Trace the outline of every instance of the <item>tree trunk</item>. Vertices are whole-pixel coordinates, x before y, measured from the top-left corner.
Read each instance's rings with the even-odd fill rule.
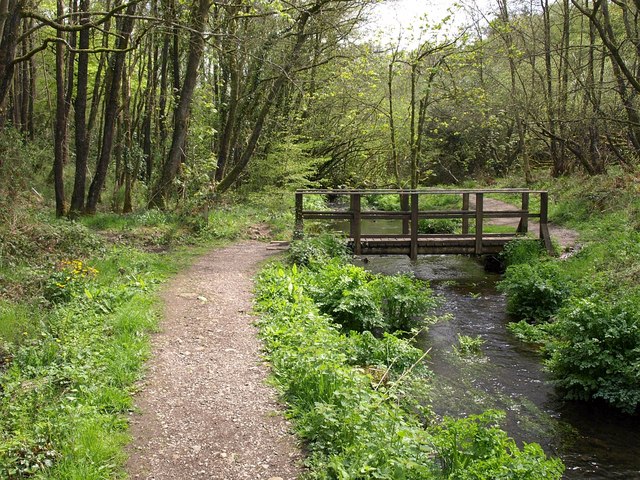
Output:
[[[56,216],[61,218],[65,213],[64,177],[63,179],[64,168],[67,158],[67,115],[68,111],[66,103],[65,84],[65,72],[64,45],[61,41],[57,41],[55,47],[55,67],[56,89],[56,108],[54,142],[54,164],[53,168],[56,211]],[[64,6],[62,0],[58,0],[57,5],[57,13],[59,17],[63,15],[64,11]],[[57,33],[60,40],[64,40],[64,32],[59,29]]]
[[[109,70],[110,84],[107,95],[104,116],[104,123],[102,139],[102,143],[94,177],[89,190],[85,210],[89,214],[94,214],[105,182],[112,151],[119,101],[119,94],[127,48],[134,23],[133,15],[136,9],[136,4],[132,4],[127,7],[125,17],[120,21],[122,22],[116,44],[116,48],[120,51],[114,53],[109,62]]]
[[[83,211],[86,188],[86,182],[89,148],[89,140],[86,122],[86,112],[88,96],[88,72],[89,58],[88,53],[80,51],[78,55],[77,88],[75,103],[75,167],[74,188],[71,201],[70,213],[77,214]],[[89,8],[90,0],[80,0],[80,24],[86,24],[89,20]],[[80,30],[79,39],[79,50],[87,50],[90,45],[90,34],[88,29]]]
[[[194,11],[187,64],[183,86],[179,98],[179,102],[174,114],[174,128],[171,147],[167,158],[164,164],[161,176],[153,189],[149,202],[149,206],[163,209],[170,191],[172,183],[177,173],[183,154],[183,150],[187,133],[190,107],[197,80],[198,69],[203,54],[204,42],[203,32],[211,4],[209,0],[199,0],[194,7]]]
[[[285,83],[289,78],[292,70],[297,64],[304,44],[307,37],[305,28],[311,16],[321,9],[322,3],[318,3],[313,7],[301,12],[297,20],[296,37],[296,41],[291,51],[287,57],[287,63],[281,68],[281,72],[272,85],[257,116],[251,133],[247,142],[247,146],[234,167],[216,186],[216,192],[222,193],[232,186],[246,167],[254,153],[258,142],[262,133],[265,121],[273,105],[277,99]]]
[[[10,1],[1,8],[7,8],[6,12],[1,15],[5,18],[2,21],[3,29],[2,36],[0,36],[0,127],[4,123],[5,113],[2,107],[4,103],[11,86],[14,70],[14,66],[13,62],[14,58],[22,15],[22,9],[24,5],[24,0]]]

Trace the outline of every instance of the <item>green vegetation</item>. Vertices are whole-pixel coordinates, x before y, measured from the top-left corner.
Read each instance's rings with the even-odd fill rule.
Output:
[[[266,233],[249,226],[257,224],[269,234],[290,221],[292,214],[263,206],[229,204],[209,213],[208,222],[200,216],[194,220],[154,210],[127,215],[106,214],[80,218],[78,222],[53,219],[44,214],[34,213],[23,203],[16,203],[10,214],[20,215],[20,222],[5,215],[0,232],[0,404],[0,478],[105,479],[124,478],[125,445],[129,442],[127,416],[133,407],[132,395],[149,353],[149,335],[156,327],[159,316],[157,287],[200,250],[194,246],[211,246],[234,239]],[[181,245],[193,245],[187,251]]]
[[[559,461],[546,459],[539,445],[526,445],[521,451],[497,426],[499,415],[492,413],[460,420],[447,419],[442,425],[433,425],[429,411],[418,407],[429,399],[423,387],[427,372],[423,362],[424,353],[411,345],[411,339],[402,337],[393,331],[401,324],[388,317],[408,313],[422,317],[433,308],[434,302],[426,291],[415,281],[404,276],[390,277],[381,285],[380,278],[340,261],[326,262],[322,253],[322,262],[309,261],[308,266],[273,264],[261,271],[257,285],[257,308],[261,315],[260,330],[265,342],[275,381],[289,407],[288,413],[309,450],[309,478],[326,479],[397,479],[494,478],[517,479],[559,479],[564,468]],[[377,327],[382,322],[391,331],[375,336],[368,328]],[[332,289],[334,298],[326,299],[327,283],[336,282],[339,277],[341,283]],[[371,317],[381,314],[384,320],[371,323]],[[387,295],[375,294],[381,287]],[[427,297],[427,301],[417,300],[416,296]],[[386,303],[393,297],[393,306]]]
[[[36,474],[41,478],[118,478],[123,460],[123,448],[128,440],[126,415],[132,407],[131,394],[149,350],[147,334],[155,328],[158,314],[154,292],[159,282],[177,267],[175,261],[126,248],[114,247],[86,262],[76,258],[41,267],[42,290],[29,300],[29,310],[7,299],[0,304],[0,323],[7,325],[0,334],[6,362],[0,369],[0,476],[4,478],[23,478]]]
[[[462,357],[469,357],[478,356],[482,355],[482,347],[484,344],[484,340],[479,336],[474,336],[476,337],[460,334],[458,334],[458,345],[454,347],[455,352]]]
[[[636,183],[626,183],[612,171],[612,175],[588,179],[564,179],[540,185],[550,189],[555,199],[551,213],[581,231],[581,243],[577,251],[560,259],[548,257],[529,246],[513,246],[505,254],[510,264],[500,288],[506,292],[509,310],[520,323],[513,324],[511,329],[519,337],[541,345],[555,383],[568,400],[600,400],[629,413],[637,412],[640,404],[640,383],[638,375],[640,362],[640,275],[640,235],[637,222],[639,202]],[[611,192],[606,196],[585,193],[585,184],[594,191],[604,190]]]

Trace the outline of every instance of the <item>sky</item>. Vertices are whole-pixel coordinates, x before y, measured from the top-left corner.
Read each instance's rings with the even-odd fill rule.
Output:
[[[370,29],[381,31],[383,38],[396,41],[399,34],[402,34],[403,43],[410,44],[409,38],[411,26],[416,28],[425,21],[421,20],[425,15],[429,24],[436,24],[448,15],[448,9],[454,3],[450,0],[385,0],[374,7]],[[469,17],[465,10],[461,8],[456,10],[450,23],[454,28],[463,25]],[[476,3],[483,12],[488,13],[491,8],[491,0],[476,0]]]

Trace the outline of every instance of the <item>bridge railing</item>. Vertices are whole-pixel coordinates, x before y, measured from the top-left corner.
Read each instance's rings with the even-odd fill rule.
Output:
[[[410,239],[410,257],[417,258],[419,241],[432,237],[456,239],[472,237],[475,241],[474,254],[483,254],[483,241],[489,237],[523,235],[529,231],[529,218],[537,219],[539,226],[539,237],[544,243],[546,249],[551,252],[552,248],[548,227],[548,192],[541,190],[517,189],[439,189],[417,190],[384,189],[358,190],[337,189],[335,190],[310,189],[295,191],[295,217],[294,238],[301,238],[304,234],[304,220],[347,220],[349,224],[349,234],[353,243],[354,253],[358,256],[362,251],[362,240],[368,238],[362,234],[362,221],[386,219],[401,221],[402,233],[395,235],[375,235],[376,238],[390,237]],[[431,234],[419,233],[418,225],[421,219],[461,219],[460,234]],[[304,197],[311,195],[321,195],[329,198],[348,197],[348,208],[322,210],[304,209]],[[452,195],[461,197],[461,208],[420,210],[420,197],[427,195]],[[399,195],[400,209],[393,211],[362,209],[362,198],[377,195]],[[520,208],[513,209],[485,210],[485,197],[492,194],[508,194],[520,196]],[[518,218],[519,222],[514,234],[508,235],[486,233],[485,228],[485,219]],[[539,196],[539,211],[530,211],[531,199],[535,195]],[[474,222],[474,230],[471,234],[470,221]]]

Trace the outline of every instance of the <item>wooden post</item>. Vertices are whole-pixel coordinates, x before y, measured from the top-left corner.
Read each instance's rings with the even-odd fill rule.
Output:
[[[354,255],[361,255],[362,250],[361,245],[361,197],[360,193],[352,193],[350,198],[351,218],[350,231],[354,244]]]
[[[554,252],[548,228],[548,192],[540,192],[540,237],[543,241],[547,251],[551,256]]]
[[[522,192],[522,206],[521,208],[525,213],[522,214],[517,230],[517,234],[518,233],[526,234],[528,232],[529,222],[529,192]]]
[[[403,212],[409,212],[409,196],[404,193],[400,193],[400,207]],[[409,216],[403,216],[402,221],[402,235],[409,235]]]
[[[475,224],[475,254],[478,255],[482,254],[482,247],[483,225],[483,193],[476,193],[476,201]]]
[[[293,236],[294,240],[301,239],[304,237],[303,214],[303,194],[300,192],[295,192],[295,217],[294,232]]]
[[[411,193],[411,231],[410,254],[410,260],[417,260],[418,252],[418,242],[419,202],[419,195],[416,193]]]
[[[470,201],[470,193],[462,193],[462,211],[469,211]],[[464,215],[462,219],[462,235],[469,235],[469,220],[468,216]]]

